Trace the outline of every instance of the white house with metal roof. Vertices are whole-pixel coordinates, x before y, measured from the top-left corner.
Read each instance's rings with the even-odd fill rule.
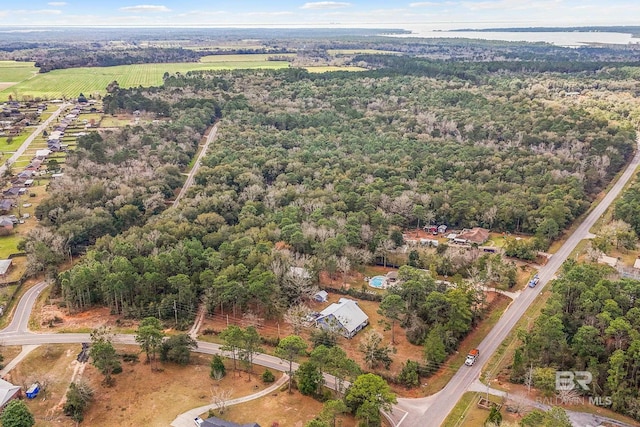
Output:
[[[316,320],[316,326],[325,329],[330,329],[338,331],[345,337],[350,338],[354,336],[368,324],[368,317],[361,309],[358,305],[357,301],[345,298],[340,298],[339,302],[330,305],[320,312],[320,314]]]

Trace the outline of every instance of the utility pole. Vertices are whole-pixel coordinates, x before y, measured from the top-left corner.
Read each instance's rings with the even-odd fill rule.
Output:
[[[175,318],[176,328],[178,324],[177,307],[177,303],[175,299],[173,305]]]

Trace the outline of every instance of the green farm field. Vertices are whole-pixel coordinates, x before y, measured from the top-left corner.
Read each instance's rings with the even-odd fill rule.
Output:
[[[204,63],[223,63],[246,62],[249,57],[251,61],[262,62],[280,62],[278,61],[268,61],[269,58],[274,56],[283,57],[287,57],[294,58],[297,54],[230,54],[228,55],[210,55],[201,57],[200,61]]]
[[[20,82],[36,74],[38,71],[33,62],[2,61],[0,61],[0,84],[9,83]]]
[[[158,86],[162,84],[162,77],[166,71],[171,74],[179,72],[184,73],[189,71],[204,70],[251,69],[263,68],[274,69],[285,68],[290,65],[285,61],[266,61],[266,55],[218,55],[215,62],[153,64],[143,64],[107,67],[90,67],[56,70],[43,74],[39,74],[33,78],[22,82],[0,91],[0,101],[8,100],[9,94],[20,100],[26,97],[39,97],[45,99],[52,99],[66,97],[76,97],[79,93],[83,93],[87,96],[95,94],[104,94],[106,86],[115,79],[122,88],[141,86]]]

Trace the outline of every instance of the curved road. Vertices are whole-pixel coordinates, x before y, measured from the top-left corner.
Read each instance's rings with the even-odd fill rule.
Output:
[[[493,328],[479,346],[481,361],[487,361],[505,339],[514,326],[542,291],[545,286],[553,277],[580,241],[590,236],[589,231],[596,222],[612,203],[632,177],[640,162],[640,137],[638,137],[636,153],[624,172],[602,200],[568,238],[562,246],[539,271],[540,282],[534,289],[527,288],[513,301]],[[477,363],[470,367],[463,365],[449,382],[445,388],[436,394],[422,399],[399,399],[398,406],[410,413],[399,425],[403,427],[420,427],[428,424],[424,420],[429,420],[428,425],[435,426],[441,425],[463,395],[480,375],[483,363]]]

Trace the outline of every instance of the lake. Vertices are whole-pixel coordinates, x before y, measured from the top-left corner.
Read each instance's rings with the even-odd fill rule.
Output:
[[[631,34],[624,33],[604,32],[492,32],[478,31],[435,31],[429,28],[417,26],[405,28],[413,33],[409,34],[404,34],[388,35],[393,37],[444,38],[462,38],[492,40],[529,42],[544,42],[566,47],[574,47],[583,46],[591,44],[619,44],[640,43],[640,38],[632,38]]]

